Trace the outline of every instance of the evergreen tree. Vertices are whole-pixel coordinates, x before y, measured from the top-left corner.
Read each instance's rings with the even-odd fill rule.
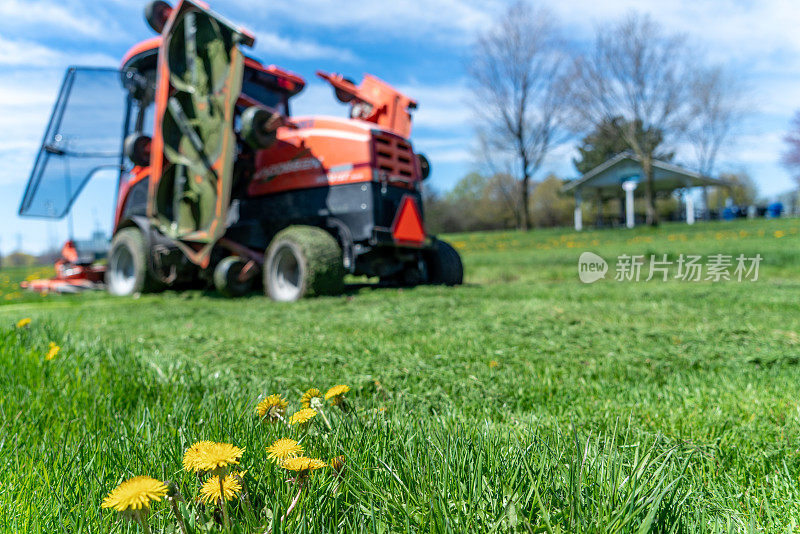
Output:
[[[629,125],[620,117],[615,117],[596,126],[594,130],[582,139],[581,143],[578,147],[580,158],[573,158],[573,164],[580,173],[584,174],[599,166],[620,153],[630,150],[630,146],[623,135],[623,129]],[[657,148],[663,141],[663,135],[661,131],[644,132],[640,123],[636,124],[637,138],[642,139],[647,139],[647,144]],[[669,152],[656,152],[654,155],[655,159],[669,161],[673,159],[675,153]]]

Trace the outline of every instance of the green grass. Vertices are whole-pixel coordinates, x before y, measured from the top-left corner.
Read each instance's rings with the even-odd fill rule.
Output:
[[[98,506],[107,492],[126,477],[142,474],[176,482],[187,500],[186,509],[198,517],[197,533],[215,528],[214,511],[195,502],[199,480],[181,470],[182,451],[197,439],[221,440],[247,447],[243,462],[256,521],[234,503],[233,516],[246,532],[367,532],[788,532],[800,526],[800,312],[800,220],[787,219],[578,233],[563,231],[508,232],[447,236],[463,252],[468,284],[458,288],[423,287],[410,290],[354,288],[347,297],[312,299],[293,304],[277,304],[257,295],[232,301],[198,291],[119,299],[100,294],[0,300],[0,529],[12,532],[135,532]],[[311,385],[323,389],[340,382],[351,385],[349,413],[329,410],[334,430],[316,424],[301,436],[309,454],[325,459],[344,454],[348,466],[340,484],[328,471],[313,477],[296,510],[285,523],[278,520],[294,496],[282,473],[267,461],[263,449],[275,439],[293,434],[280,425],[258,424],[252,412],[259,395],[282,393],[296,410],[301,393]],[[619,254],[762,254],[758,282],[615,282],[613,261]],[[577,257],[588,249],[611,261],[607,279],[588,286],[577,281]],[[151,521],[156,531],[175,531],[167,504],[156,503]],[[56,360],[43,360],[50,340],[63,347]],[[21,317],[32,317],[30,329],[13,328]]]

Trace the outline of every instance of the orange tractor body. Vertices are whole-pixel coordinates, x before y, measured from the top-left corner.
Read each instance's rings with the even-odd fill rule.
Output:
[[[120,172],[106,284],[113,293],[123,294],[183,284],[212,281],[221,292],[234,296],[249,291],[260,272],[266,294],[277,300],[294,300],[305,295],[341,292],[343,274],[367,275],[391,284],[462,283],[461,261],[453,249],[425,232],[421,198],[422,183],[429,173],[428,159],[415,153],[410,139],[415,102],[370,74],[358,85],[341,75],[317,73],[333,87],[337,99],[350,105],[350,118],[292,117],[289,103],[306,85],[301,77],[272,65],[266,66],[242,51],[255,42],[251,34],[209,11],[203,3],[183,0],[174,8],[161,1],[148,5],[147,20],[160,36],[134,46],[124,57],[120,71],[74,68],[69,70],[19,212],[23,215],[62,218],[90,176],[117,158]],[[101,150],[100,134],[78,134],[81,128],[69,126],[80,98],[79,88],[103,77],[120,81],[125,104],[121,150]],[[84,176],[67,176],[67,186],[59,192],[59,169],[68,169],[71,162]]]

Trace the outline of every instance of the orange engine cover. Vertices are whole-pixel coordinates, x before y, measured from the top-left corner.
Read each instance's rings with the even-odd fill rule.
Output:
[[[276,142],[270,147],[256,153],[255,171],[248,188],[248,196],[258,196],[299,189],[364,182],[379,180],[410,189],[416,189],[422,173],[410,142],[395,134],[376,128],[375,124],[362,121],[324,117],[293,118],[294,127],[285,126],[278,129]]]

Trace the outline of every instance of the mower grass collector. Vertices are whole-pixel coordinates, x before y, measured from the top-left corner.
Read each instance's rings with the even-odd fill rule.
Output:
[[[208,10],[201,2],[182,0],[174,8],[165,2],[152,2],[146,9],[146,19],[159,36],[134,46],[125,56],[120,70],[71,67],[67,72],[19,211],[21,216],[64,218],[90,177],[103,168],[119,170],[113,237],[104,278],[109,292],[118,295],[213,283],[222,294],[235,297],[249,292],[260,279],[266,294],[277,301],[293,301],[305,296],[342,293],[345,273],[377,277],[386,285],[461,284],[463,275],[460,257],[449,244],[425,233],[420,190],[431,169],[425,156],[414,153],[409,137],[415,102],[369,74],[358,86],[340,75],[317,73],[333,87],[337,100],[350,105],[350,119],[290,116],[290,100],[304,88],[304,79],[273,65],[265,66],[242,51],[256,42],[252,35]]]

